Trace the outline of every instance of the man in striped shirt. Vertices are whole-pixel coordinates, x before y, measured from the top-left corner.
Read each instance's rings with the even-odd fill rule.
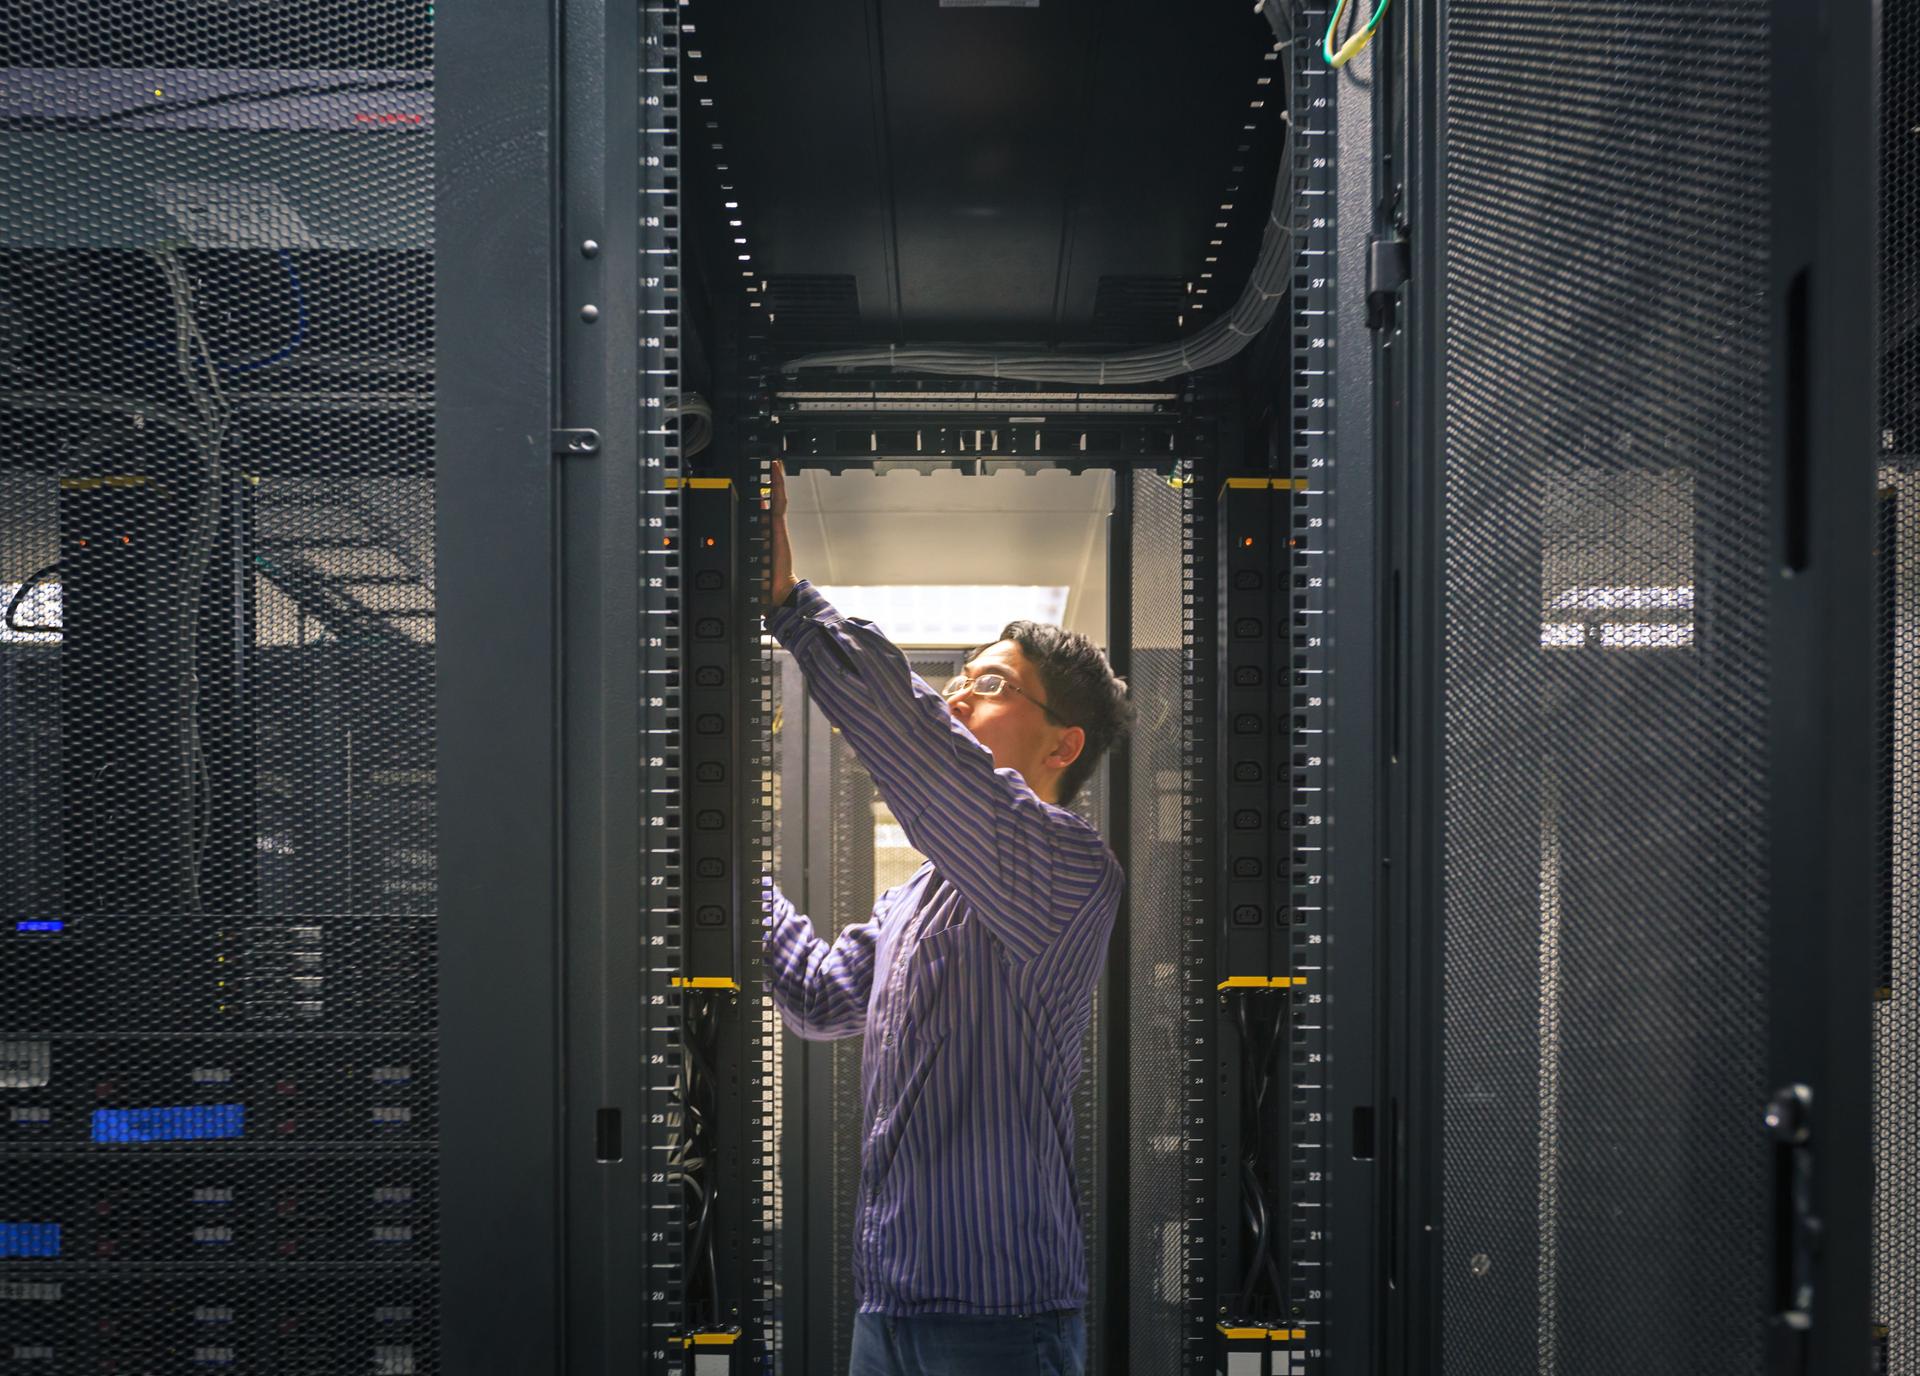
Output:
[[[813,699],[851,745],[911,841],[930,861],[830,944],[774,889],[763,934],[767,979],[786,1026],[806,1039],[863,1036],[864,1128],[852,1264],[858,1306],[850,1376],[1079,1376],[1084,1369],[1086,1272],[1075,1185],[1072,1100],[1091,1003],[1124,881],[1119,865],[1092,826],[1065,808],[1129,718],[1124,687],[1092,643],[1054,627],[1017,622],[936,693],[874,625],[840,615],[814,588],[794,577],[786,535],[784,475],[776,464],[772,493],[773,566],[768,627],[803,669]]]

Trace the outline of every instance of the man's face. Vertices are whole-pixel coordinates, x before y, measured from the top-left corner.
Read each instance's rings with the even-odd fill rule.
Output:
[[[991,751],[996,768],[1010,768],[1019,772],[1036,792],[1051,802],[1055,797],[1058,774],[1080,753],[1085,735],[1078,727],[1063,727],[1040,706],[1048,697],[1037,672],[1014,641],[1001,641],[983,650],[965,665],[964,673],[973,679],[990,672],[1003,676],[1020,691],[1005,690],[992,697],[967,692],[949,703],[956,718]]]

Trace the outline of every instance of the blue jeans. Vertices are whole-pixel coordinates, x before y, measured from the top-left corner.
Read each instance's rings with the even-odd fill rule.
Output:
[[[856,1316],[849,1376],[1084,1376],[1086,1341],[1083,1313],[1075,1310],[1016,1317],[935,1315],[899,1316],[863,1313]]]

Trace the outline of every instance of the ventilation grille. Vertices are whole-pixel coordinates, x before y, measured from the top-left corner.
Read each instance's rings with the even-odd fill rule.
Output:
[[[1443,365],[1444,753],[1444,1172],[1442,1276],[1444,1370],[1462,1375],[1635,1370],[1743,1374],[1764,1365],[1761,1305],[1770,1237],[1767,1147],[1753,1122],[1766,1097],[1768,873],[1766,782],[1768,475],[1752,456],[1767,449],[1769,5],[1761,0],[1714,0],[1677,11],[1641,0],[1550,7],[1518,0],[1455,0],[1442,10],[1445,336]]]
[[[1186,901],[1183,815],[1191,802],[1181,715],[1194,706],[1183,644],[1183,500],[1162,473],[1133,474],[1134,496],[1130,696],[1141,714],[1130,739],[1131,829],[1127,894],[1131,950],[1111,957],[1130,961],[1130,1031],[1129,1218],[1133,1237],[1129,1303],[1129,1370],[1174,1373],[1185,1369],[1188,1283],[1187,1215],[1189,1131],[1181,1099],[1195,1092],[1188,1059],[1189,1011],[1184,984]]]
[[[1909,4],[1886,5],[1883,15],[1882,81],[1884,158],[1882,167],[1881,262],[1884,357],[1882,396],[1883,449],[1908,461],[1920,452],[1920,229],[1914,221],[1920,210],[1920,21]]]
[[[1873,1312],[1880,1370],[1898,1376],[1920,1374],[1920,1119],[1920,235],[1914,224],[1920,213],[1920,10],[1908,3],[1883,9],[1881,240],[1883,355],[1877,549],[1879,934],[1874,990],[1876,1192]]]

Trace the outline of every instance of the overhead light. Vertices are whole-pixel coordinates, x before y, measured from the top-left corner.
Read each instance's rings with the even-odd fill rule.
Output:
[[[1551,606],[1557,610],[1656,609],[1690,610],[1694,605],[1694,588],[1690,585],[1669,586],[1589,586],[1570,588],[1552,600]]]
[[[1686,647],[1694,644],[1693,626],[1689,623],[1623,623],[1607,622],[1600,625],[1600,643],[1606,649],[1657,649]]]
[[[1695,588],[1691,585],[1594,585],[1569,588],[1550,599],[1549,614],[1558,616],[1542,622],[1540,643],[1543,648],[1576,648],[1595,645],[1609,650],[1652,650],[1686,648],[1696,643],[1692,615],[1695,608]],[[1586,613],[1614,613],[1616,618],[1600,620],[1568,619]],[[1642,620],[1617,619],[1620,612],[1642,613]]]
[[[842,614],[874,622],[892,641],[900,645],[970,647],[992,643],[1008,623],[1022,619],[1058,625],[1064,616],[1069,587],[994,585],[851,585],[819,588],[821,592]]]

